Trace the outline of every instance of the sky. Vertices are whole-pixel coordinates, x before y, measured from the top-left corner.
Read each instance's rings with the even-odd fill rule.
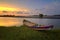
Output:
[[[48,14],[46,15],[50,14],[48,15],[60,14],[60,0],[0,0],[0,7],[2,7],[2,6],[15,8],[18,10],[19,9],[24,10],[28,10],[29,12],[29,14],[36,14],[36,15],[40,13],[41,14]]]

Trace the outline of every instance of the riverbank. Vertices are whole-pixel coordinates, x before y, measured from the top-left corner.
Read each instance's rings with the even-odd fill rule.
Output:
[[[18,27],[0,27],[0,40],[60,40],[60,30],[56,30],[44,31],[36,31],[26,27],[27,26],[22,26]]]

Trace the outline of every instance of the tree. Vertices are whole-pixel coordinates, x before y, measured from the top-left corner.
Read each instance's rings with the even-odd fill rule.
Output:
[[[39,17],[42,18],[43,18],[43,14],[39,14]]]

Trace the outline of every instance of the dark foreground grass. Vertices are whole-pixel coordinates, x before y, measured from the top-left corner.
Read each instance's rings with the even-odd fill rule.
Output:
[[[0,27],[0,40],[60,40],[60,30],[55,30],[51,31],[53,30],[47,31],[36,31],[31,29],[24,26],[20,26],[22,27],[6,27],[8,28],[4,27]]]

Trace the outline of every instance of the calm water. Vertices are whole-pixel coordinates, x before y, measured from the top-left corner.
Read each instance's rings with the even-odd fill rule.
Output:
[[[57,29],[58,28],[59,30],[60,26],[60,19],[45,19],[33,18],[18,18],[6,17],[0,17],[0,26],[7,26],[5,27],[14,26],[18,26],[23,25],[23,20],[25,19],[38,24],[45,25],[54,25],[54,28]]]

